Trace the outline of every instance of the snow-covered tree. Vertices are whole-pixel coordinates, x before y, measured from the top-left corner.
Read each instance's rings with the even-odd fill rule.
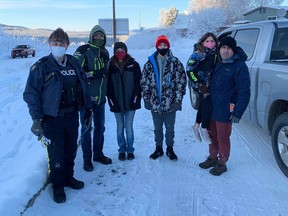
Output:
[[[169,27],[173,26],[174,23],[178,13],[178,10],[173,6],[171,6],[169,10],[163,9],[160,10],[160,25],[164,27]]]
[[[225,25],[227,16],[224,10],[220,8],[210,8],[203,10],[198,13],[191,13],[190,15],[191,19],[190,26],[190,34],[194,37],[199,38],[204,34],[207,32],[212,32],[216,34],[217,34],[218,28]]]
[[[188,4],[188,11],[192,13],[198,13],[203,10],[210,8],[220,8],[226,11],[227,20],[227,24],[232,23],[237,20],[241,19],[243,13],[259,6],[276,6],[281,4],[285,0],[190,0]]]

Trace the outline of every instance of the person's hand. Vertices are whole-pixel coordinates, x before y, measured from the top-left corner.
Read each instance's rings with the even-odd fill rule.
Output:
[[[42,120],[38,119],[34,119],[33,122],[31,129],[32,133],[38,137],[38,141],[39,140],[43,137],[43,135]]]
[[[178,111],[181,110],[182,107],[181,104],[182,103],[176,102],[172,105],[174,110],[174,111]]]
[[[137,109],[137,104],[138,106],[137,101],[138,97],[136,96],[135,96],[131,98],[130,103],[130,108],[133,110]]]
[[[232,123],[239,123],[240,119],[232,115],[231,115],[230,119]]]
[[[152,108],[151,103],[146,101],[144,101],[144,106],[147,110],[151,110]]]
[[[200,93],[204,95],[208,93],[209,93],[209,91],[208,87],[204,84],[199,84],[198,86]]]
[[[83,124],[87,127],[89,127],[91,123],[92,115],[92,110],[87,108],[86,108],[84,112]]]

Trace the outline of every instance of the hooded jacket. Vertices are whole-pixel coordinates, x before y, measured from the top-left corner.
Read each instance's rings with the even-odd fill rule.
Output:
[[[162,80],[160,80],[159,75],[159,67],[156,60],[158,53],[157,51],[152,54],[148,59],[144,66],[142,73],[141,81],[142,95],[145,103],[151,104],[151,111],[162,114],[168,113],[173,111],[176,103],[182,105],[182,100],[186,92],[186,86],[187,82],[185,70],[183,65],[179,59],[173,55],[170,49],[167,54],[167,62],[164,67]]]
[[[210,84],[210,95],[212,106],[212,112],[211,119],[216,121],[225,122],[229,122],[232,115],[240,119],[241,118],[249,103],[250,97],[250,78],[248,68],[245,62],[247,58],[247,56],[243,50],[239,47],[237,47],[236,51],[232,57],[227,61],[223,63],[220,54],[219,57],[219,61],[216,66],[212,73]],[[230,103],[235,104],[234,111],[230,112]]]
[[[89,36],[89,40],[87,44],[78,47],[74,54],[74,55],[78,60],[81,66],[85,71],[88,82],[88,87],[91,98],[92,103],[99,105],[105,103],[106,101],[105,97],[107,88],[107,79],[108,71],[109,57],[109,53],[105,47],[106,43],[106,35],[104,29],[97,25],[91,29]],[[96,32],[102,32],[104,35],[104,42],[102,47],[99,47],[93,43],[93,34]]]

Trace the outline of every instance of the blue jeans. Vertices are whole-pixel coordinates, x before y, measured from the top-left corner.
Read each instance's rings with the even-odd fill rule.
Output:
[[[103,156],[104,135],[105,127],[105,104],[98,105],[94,104],[92,106],[92,116],[94,128],[93,133],[93,156],[94,158]],[[91,122],[90,128],[88,128],[83,124],[84,112],[85,111],[80,111],[81,125],[82,125],[81,130],[81,143],[83,154],[83,158],[86,159],[92,159],[91,136],[92,124]]]
[[[116,120],[117,124],[117,140],[119,148],[118,151],[120,153],[125,153],[125,152],[129,153],[133,153],[135,149],[134,149],[133,145],[134,141],[133,120],[134,120],[135,110],[133,111],[129,111],[118,113],[114,113],[115,115]],[[124,133],[124,128],[126,131],[126,138],[125,140]]]

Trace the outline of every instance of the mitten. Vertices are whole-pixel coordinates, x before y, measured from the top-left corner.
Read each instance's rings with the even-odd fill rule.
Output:
[[[204,95],[208,93],[209,93],[209,91],[208,87],[204,84],[199,84],[198,86],[200,93]]]

